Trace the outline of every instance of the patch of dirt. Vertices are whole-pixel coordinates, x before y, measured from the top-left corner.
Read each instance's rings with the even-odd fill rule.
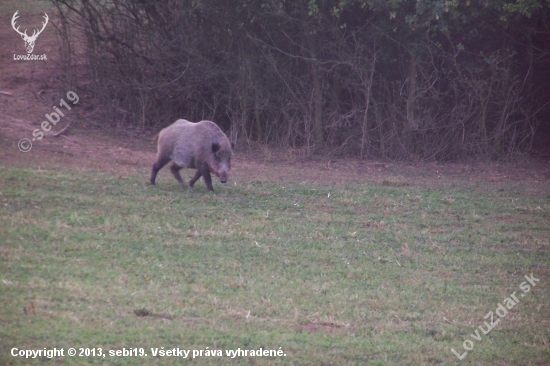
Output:
[[[308,331],[313,332],[320,331],[331,334],[336,332],[340,330],[351,330],[351,328],[347,325],[338,324],[330,322],[308,322],[310,323],[305,323],[298,326],[298,331]]]
[[[68,104],[67,89],[64,85],[53,24],[49,24],[37,39],[34,54],[47,54],[47,61],[19,61],[13,59],[13,54],[25,54],[23,39],[9,26],[13,13],[0,13],[0,41],[3,45],[0,55],[0,157],[3,165],[15,165],[36,168],[48,168],[62,167],[77,170],[97,170],[108,171],[121,176],[137,172],[144,175],[144,181],[148,180],[148,172],[155,159],[156,145],[152,140],[158,130],[138,133],[97,126],[106,126],[106,121],[91,121],[87,110],[92,109],[94,103],[85,92],[79,92],[79,103],[68,110],[60,104],[62,99]],[[303,150],[241,143],[236,149],[231,180],[263,180],[279,182],[294,182],[306,184],[339,185],[363,182],[394,187],[404,187],[414,185],[425,185],[450,184],[456,180],[487,182],[489,186],[497,186],[500,182],[523,181],[550,181],[550,162],[530,162],[523,164],[498,164],[480,163],[468,164],[410,163],[364,160],[353,158],[334,158],[327,156],[317,156],[306,158]],[[55,111],[54,106],[65,114],[50,131],[42,131],[44,136],[40,141],[33,136],[33,132],[41,131],[41,124]],[[29,29],[33,29],[33,24],[40,25],[42,13],[33,14],[21,13],[21,20],[28,22]],[[32,149],[28,152],[21,152],[18,148],[18,143],[23,137],[32,141]],[[53,135],[70,124],[71,128],[59,137]],[[50,23],[56,22],[53,9],[50,13]]]

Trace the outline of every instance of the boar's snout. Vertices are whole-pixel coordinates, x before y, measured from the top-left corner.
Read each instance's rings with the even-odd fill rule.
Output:
[[[222,161],[219,165],[216,174],[220,180],[221,183],[226,183],[228,179],[229,174],[231,167],[230,158],[228,158],[226,162],[223,158]]]
[[[228,179],[229,174],[229,170],[219,169],[216,170],[212,169],[211,171],[214,175],[218,177],[221,183],[226,183]]]
[[[228,172],[226,172],[222,171],[221,173],[220,171],[219,178],[221,183],[226,183],[228,179]]]

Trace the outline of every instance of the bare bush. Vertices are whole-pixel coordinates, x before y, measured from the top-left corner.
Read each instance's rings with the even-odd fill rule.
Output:
[[[518,30],[518,39],[532,42],[511,46],[507,38],[501,35],[496,21],[483,29],[491,34],[474,36],[467,34],[461,23],[451,24],[452,17],[468,11],[455,8],[446,15],[448,23],[432,26],[436,15],[409,4],[363,7],[353,2],[326,1],[266,2],[210,0],[156,0],[53,0],[62,19],[59,29],[67,83],[88,89],[105,113],[105,119],[121,127],[145,128],[166,126],[177,118],[215,120],[229,134],[231,141],[270,143],[295,148],[304,148],[308,155],[318,152],[396,159],[426,159],[449,160],[477,158],[505,158],[530,149],[540,116],[549,113],[548,103],[533,95],[527,86],[536,85],[548,92],[548,84],[533,80],[532,71],[538,66],[535,55],[550,54],[544,47],[535,48],[533,39]],[[76,63],[75,42],[84,45],[85,62]],[[528,63],[517,55],[517,47],[530,50]],[[491,36],[499,40],[480,48]],[[461,41],[452,40],[453,31]]]

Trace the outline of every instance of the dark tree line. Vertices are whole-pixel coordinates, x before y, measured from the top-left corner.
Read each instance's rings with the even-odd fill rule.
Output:
[[[305,148],[309,154],[318,151],[386,158],[417,158],[445,160],[476,158],[505,158],[530,151],[535,138],[550,122],[550,0],[231,0],[52,0],[59,11],[61,22],[60,30],[67,83],[92,93],[105,115],[123,125],[164,127],[178,118],[214,120],[237,141],[250,140]]]

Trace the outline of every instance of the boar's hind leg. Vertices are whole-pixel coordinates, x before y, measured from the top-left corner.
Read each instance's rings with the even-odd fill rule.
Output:
[[[179,169],[180,171],[181,167],[175,164],[173,164],[170,168],[171,171],[176,180],[183,186],[181,187],[185,187],[185,184],[182,179],[179,173]]]
[[[196,181],[202,176],[202,172],[199,170],[198,169],[195,175],[189,182],[189,187],[193,187]]]
[[[172,159],[168,158],[162,158],[157,160],[153,165],[150,178],[150,184],[155,186],[155,182],[158,171],[168,163]]]

